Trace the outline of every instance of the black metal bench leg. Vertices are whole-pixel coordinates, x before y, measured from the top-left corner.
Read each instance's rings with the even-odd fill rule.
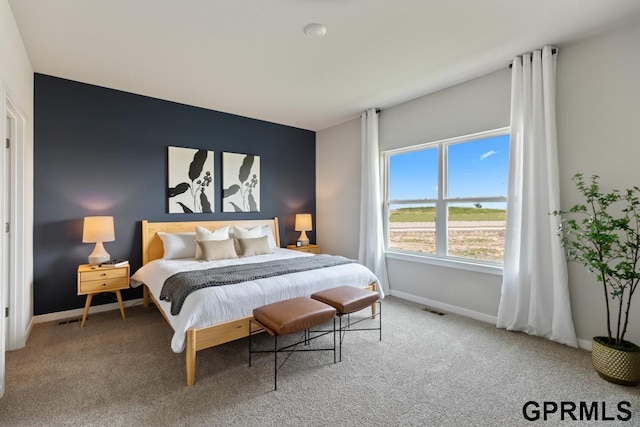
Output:
[[[381,303],[382,302],[378,301],[378,308],[379,326],[379,341],[382,341],[382,318],[381,307]]]
[[[343,339],[342,322],[342,316],[339,316],[339,360],[341,363],[342,359],[342,343]]]
[[[334,361],[334,365],[336,362],[336,321],[334,316],[333,321],[333,345]]]
[[[251,334],[252,327],[252,323],[250,319],[249,321],[249,361],[248,366],[251,367],[252,351],[252,343],[251,339],[252,333]]]
[[[277,335],[274,335],[274,391],[277,390],[277,373],[278,369],[277,360],[277,352],[278,354],[277,347]]]

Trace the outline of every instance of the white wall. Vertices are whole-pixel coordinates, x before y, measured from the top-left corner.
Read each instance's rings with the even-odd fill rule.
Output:
[[[568,178],[575,173],[599,174],[605,187],[622,188],[640,184],[640,173],[637,164],[640,157],[640,139],[637,132],[640,110],[640,22],[626,27],[559,47],[557,78],[557,116],[562,206],[567,207],[578,201],[577,194]],[[506,67],[494,73],[382,111],[380,118],[380,143],[383,150],[501,127],[509,125],[510,71]],[[501,276],[457,270],[389,258],[387,262],[392,293],[401,296],[487,320],[497,316]],[[602,291],[581,266],[571,264],[569,268],[570,293],[574,321],[578,338],[587,341],[593,336],[605,333],[604,305]],[[360,143],[359,130],[354,124],[347,133],[341,125],[318,133],[316,150],[319,156],[333,161],[317,163],[316,176],[319,187],[339,169],[342,181],[358,181],[359,167],[354,166],[357,155],[342,157],[341,152],[355,153]],[[325,207],[325,200],[318,197],[317,212],[323,212],[323,225],[318,238],[327,232],[336,248],[346,243],[343,238],[357,239],[356,234],[343,235],[326,228],[339,225],[340,230],[352,230],[357,233],[358,219],[352,215],[342,216],[342,211]],[[636,295],[635,310],[627,338],[640,344],[640,298]],[[335,180],[335,189],[341,189],[340,200],[359,201],[359,187],[342,186]]]
[[[599,175],[602,186],[606,189],[616,188],[621,189],[640,185],[640,136],[638,124],[640,120],[640,21],[633,25],[602,35],[583,40],[561,48],[559,52],[557,74],[557,101],[558,135],[562,206],[567,208],[581,200],[570,179],[578,171],[588,176],[595,174]],[[606,334],[603,291],[592,276],[588,275],[583,267],[572,263],[569,267],[570,294],[574,321],[578,338],[589,339],[593,336]],[[640,344],[640,294],[636,291],[633,313],[627,338]]]
[[[345,256],[354,259],[358,259],[360,193],[361,178],[360,157],[360,119],[356,119],[317,133],[316,138],[316,238],[322,252]]]
[[[495,72],[450,88],[383,110],[380,115],[380,146],[382,151],[509,126],[510,104],[510,70],[506,67]],[[437,308],[452,310],[485,320],[496,316],[500,293],[501,276],[408,261],[387,257],[390,286],[393,294],[418,301]]]
[[[380,150],[385,150],[507,126],[509,122],[510,82],[509,69],[504,69],[454,87],[383,110],[380,115]],[[359,225],[360,173],[360,126],[358,119],[317,133],[316,159],[318,238],[324,249],[329,248],[342,255],[356,257]],[[459,312],[486,319],[497,314],[501,276],[465,271],[395,259],[386,259],[392,293],[444,309],[460,308]]]
[[[22,232],[13,234],[21,240],[22,254],[12,254],[12,258],[17,258],[22,271],[16,276],[21,279],[15,285],[17,292],[13,292],[11,302],[19,302],[20,306],[12,306],[13,313],[18,315],[12,318],[12,330],[17,331],[12,344],[13,349],[26,344],[27,330],[33,317],[32,306],[32,275],[33,177],[33,71],[10,7],[7,0],[0,0],[0,91],[2,100],[6,93],[26,119],[24,144],[20,147],[11,147],[19,153],[18,165],[19,183],[14,183],[20,191],[16,215],[20,219]],[[1,387],[0,396],[4,391],[4,351],[1,351],[0,381]],[[3,116],[0,130],[4,131],[3,127],[5,121]]]
[[[384,110],[380,113],[379,126],[380,151],[440,140],[508,126],[510,111],[510,72],[505,63],[505,68],[473,80],[452,87]]]

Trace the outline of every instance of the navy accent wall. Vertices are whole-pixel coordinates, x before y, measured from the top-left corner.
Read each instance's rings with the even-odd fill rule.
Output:
[[[76,272],[78,264],[86,263],[94,244],[82,244],[83,217],[91,215],[113,215],[115,223],[116,241],[103,244],[112,257],[130,259],[132,272],[141,266],[141,220],[168,221],[279,218],[281,244],[294,243],[300,233],[293,230],[295,213],[312,212],[315,222],[315,132],[161,100],[35,73],[34,172],[34,315],[43,314],[83,307],[85,296],[77,296]],[[214,150],[215,213],[207,214],[167,214],[167,150],[168,146]],[[259,155],[261,174],[261,213],[221,213],[221,160],[223,151]],[[115,294],[104,294],[93,299],[96,305],[115,301]],[[132,289],[122,293],[125,299],[140,298],[141,289]],[[316,237],[312,231],[309,236],[313,243]]]

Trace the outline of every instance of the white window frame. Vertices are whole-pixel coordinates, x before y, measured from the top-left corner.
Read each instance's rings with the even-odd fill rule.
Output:
[[[447,210],[450,203],[506,203],[506,196],[475,197],[454,198],[445,196],[447,192],[448,170],[448,152],[447,147],[456,144],[510,134],[510,126],[497,129],[400,148],[389,150],[383,152],[384,172],[384,211],[385,253],[388,258],[398,259],[482,272],[492,274],[502,274],[503,263],[451,256],[447,254],[448,240],[447,217]],[[389,200],[389,175],[390,157],[394,155],[434,148],[438,149],[438,198],[407,200]],[[389,247],[390,228],[388,219],[391,205],[406,204],[417,204],[415,203],[432,204],[436,205],[436,253],[434,254],[401,250]]]

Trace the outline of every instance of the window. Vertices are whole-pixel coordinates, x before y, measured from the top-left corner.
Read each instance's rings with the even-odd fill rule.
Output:
[[[409,252],[431,257],[464,259],[490,263],[502,263],[504,254],[509,148],[509,127],[497,130],[385,152],[386,176],[386,215],[387,247],[389,251]]]

